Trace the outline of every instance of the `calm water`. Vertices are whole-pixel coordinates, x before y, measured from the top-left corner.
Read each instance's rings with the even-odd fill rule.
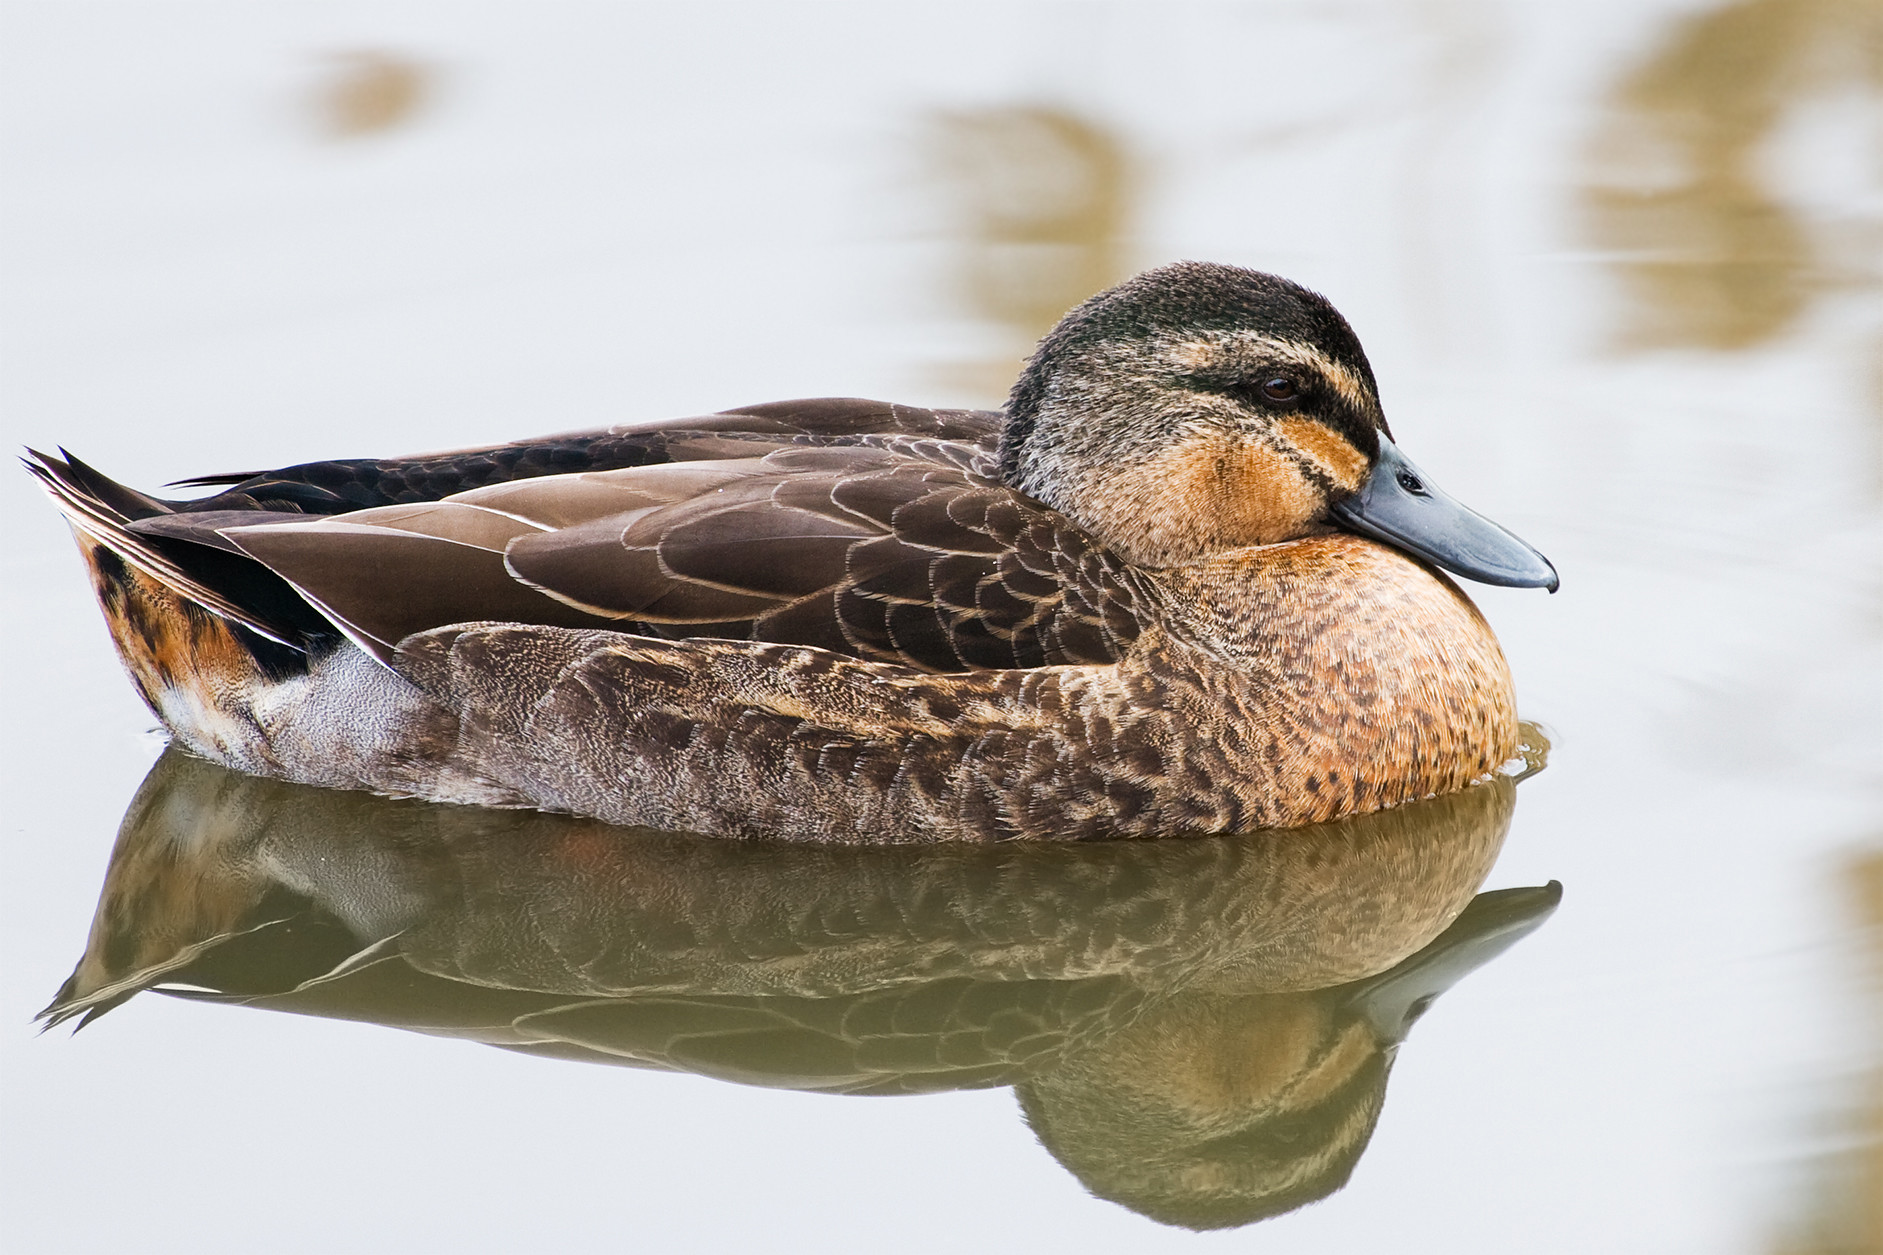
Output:
[[[1543,773],[1313,834],[1067,850],[808,852],[704,844],[537,816],[496,817],[246,781],[162,751],[115,661],[62,526],[22,475],[0,497],[5,524],[5,954],[0,976],[0,1246],[23,1251],[1052,1250],[1854,1252],[1883,1242],[1883,5],[1871,0],[1596,3],[1356,2],[1219,6],[13,5],[3,8],[5,439],[71,449],[133,485],[332,455],[394,454],[784,397],[849,393],[933,403],[996,402],[1028,344],[1067,304],[1144,265],[1193,256],[1274,269],[1329,293],[1367,343],[1400,444],[1459,497],[1539,544],[1564,574],[1559,596],[1475,590],[1553,747]],[[190,996],[135,995],[76,1035],[31,1023],[70,975],[73,1010],[161,981]],[[1170,1221],[1240,1219],[1327,1193],[1282,1217],[1201,1235]]]

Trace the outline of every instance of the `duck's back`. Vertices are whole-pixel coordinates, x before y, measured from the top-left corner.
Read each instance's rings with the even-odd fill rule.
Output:
[[[753,405],[705,415],[633,423],[485,446],[394,458],[320,460],[267,471],[214,474],[178,481],[176,486],[221,486],[225,491],[196,501],[161,503],[174,510],[192,512],[247,509],[329,515],[382,506],[418,504],[493,485],[547,476],[623,469],[668,463],[753,456],[778,448],[848,443],[873,436],[895,436],[953,442],[985,449],[991,464],[1003,417],[996,411],[922,408],[858,398],[818,398]]]

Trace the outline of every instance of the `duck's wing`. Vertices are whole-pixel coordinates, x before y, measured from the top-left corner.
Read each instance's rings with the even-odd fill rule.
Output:
[[[240,527],[215,518],[213,542],[233,547],[277,573],[363,646],[385,659],[405,636],[449,623],[496,620],[612,629],[668,637],[704,636],[818,646],[859,658],[945,671],[1113,661],[1137,635],[1142,596],[1128,568],[1064,518],[984,475],[982,446],[923,435],[876,433],[748,445],[747,454],[510,481],[456,493],[436,502],[360,510],[340,516]],[[191,524],[168,515],[135,526],[174,535]]]
[[[848,444],[872,436],[946,443],[977,468],[993,468],[1002,416],[997,412],[914,407],[856,398],[820,398],[754,405],[712,414],[632,424],[439,453],[396,458],[318,461],[268,471],[202,475],[172,485],[222,487],[224,491],[198,499],[164,499],[129,490],[64,451],[57,457],[30,451],[25,461],[71,524],[127,563],[202,608],[301,652],[318,646],[334,625],[317,608],[221,533],[224,529],[395,506],[424,506],[465,491],[534,478],[683,462],[753,458],[781,448]],[[596,620],[565,607],[542,609],[544,598],[522,595],[493,578],[489,561],[458,553],[458,560],[425,567],[405,590],[412,622],[428,627],[440,622],[427,606],[462,603],[482,591],[490,613],[510,611],[525,620],[595,627]],[[483,524],[455,537],[452,528],[470,516],[446,511],[404,531],[432,531],[486,550],[495,538]],[[378,549],[413,548],[396,534],[379,538]],[[370,570],[354,576],[370,583]]]
[[[512,542],[507,559],[512,573],[561,601],[632,620],[642,632],[664,636],[712,636],[818,646],[858,657],[944,671],[1114,661],[1137,635],[1139,594],[1125,566],[1060,515],[962,466],[958,446],[893,438],[850,446],[784,449],[741,467],[742,478],[714,484],[669,505],[611,516]],[[505,500],[532,495],[520,484]]]
[[[845,444],[871,435],[936,440],[972,449],[991,471],[1002,420],[999,412],[915,407],[857,398],[820,398],[753,405],[706,415],[634,423],[494,445],[398,458],[317,461],[268,471],[208,475],[180,481],[173,486],[223,486],[216,496],[188,502],[150,502],[156,508],[186,512],[256,508],[328,515],[384,506],[427,503],[479,488],[531,478],[683,462],[757,457],[778,448]]]

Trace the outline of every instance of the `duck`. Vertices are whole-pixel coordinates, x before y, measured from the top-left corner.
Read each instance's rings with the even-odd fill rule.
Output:
[[[1280,277],[1221,263],[1181,262],[1149,270],[1078,305],[1041,340],[1000,411],[928,408],[850,398],[787,401],[421,456],[323,461],[177,482],[210,494],[171,500],[124,487],[63,450],[24,459],[71,525],[118,654],[140,695],[175,740],[198,756],[251,775],[456,804],[568,812],[614,823],[737,838],[848,844],[1136,837],[1302,827],[1454,791],[1485,779],[1518,752],[1513,678],[1493,631],[1449,574],[1500,586],[1557,588],[1556,569],[1528,543],[1450,498],[1396,446],[1359,338],[1327,298]]]

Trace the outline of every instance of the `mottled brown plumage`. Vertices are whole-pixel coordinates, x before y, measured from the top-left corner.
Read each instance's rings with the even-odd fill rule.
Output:
[[[793,402],[422,458],[326,463],[196,481],[228,487],[198,502],[161,501],[125,489],[70,458],[30,462],[76,527],[126,665],[165,724],[201,754],[263,775],[456,801],[572,810],[606,819],[734,835],[844,842],[1132,835],[1299,825],[1463,787],[1512,755],[1516,724],[1509,674],[1489,628],[1456,587],[1432,569],[1337,523],[1405,545],[1482,579],[1543,583],[1480,560],[1471,545],[1521,544],[1473,515],[1467,544],[1418,520],[1448,500],[1422,486],[1388,439],[1365,358],[1340,316],[1314,294],[1251,272],[1185,263],[1092,299],[1046,339],[1005,415],[844,400]]]

